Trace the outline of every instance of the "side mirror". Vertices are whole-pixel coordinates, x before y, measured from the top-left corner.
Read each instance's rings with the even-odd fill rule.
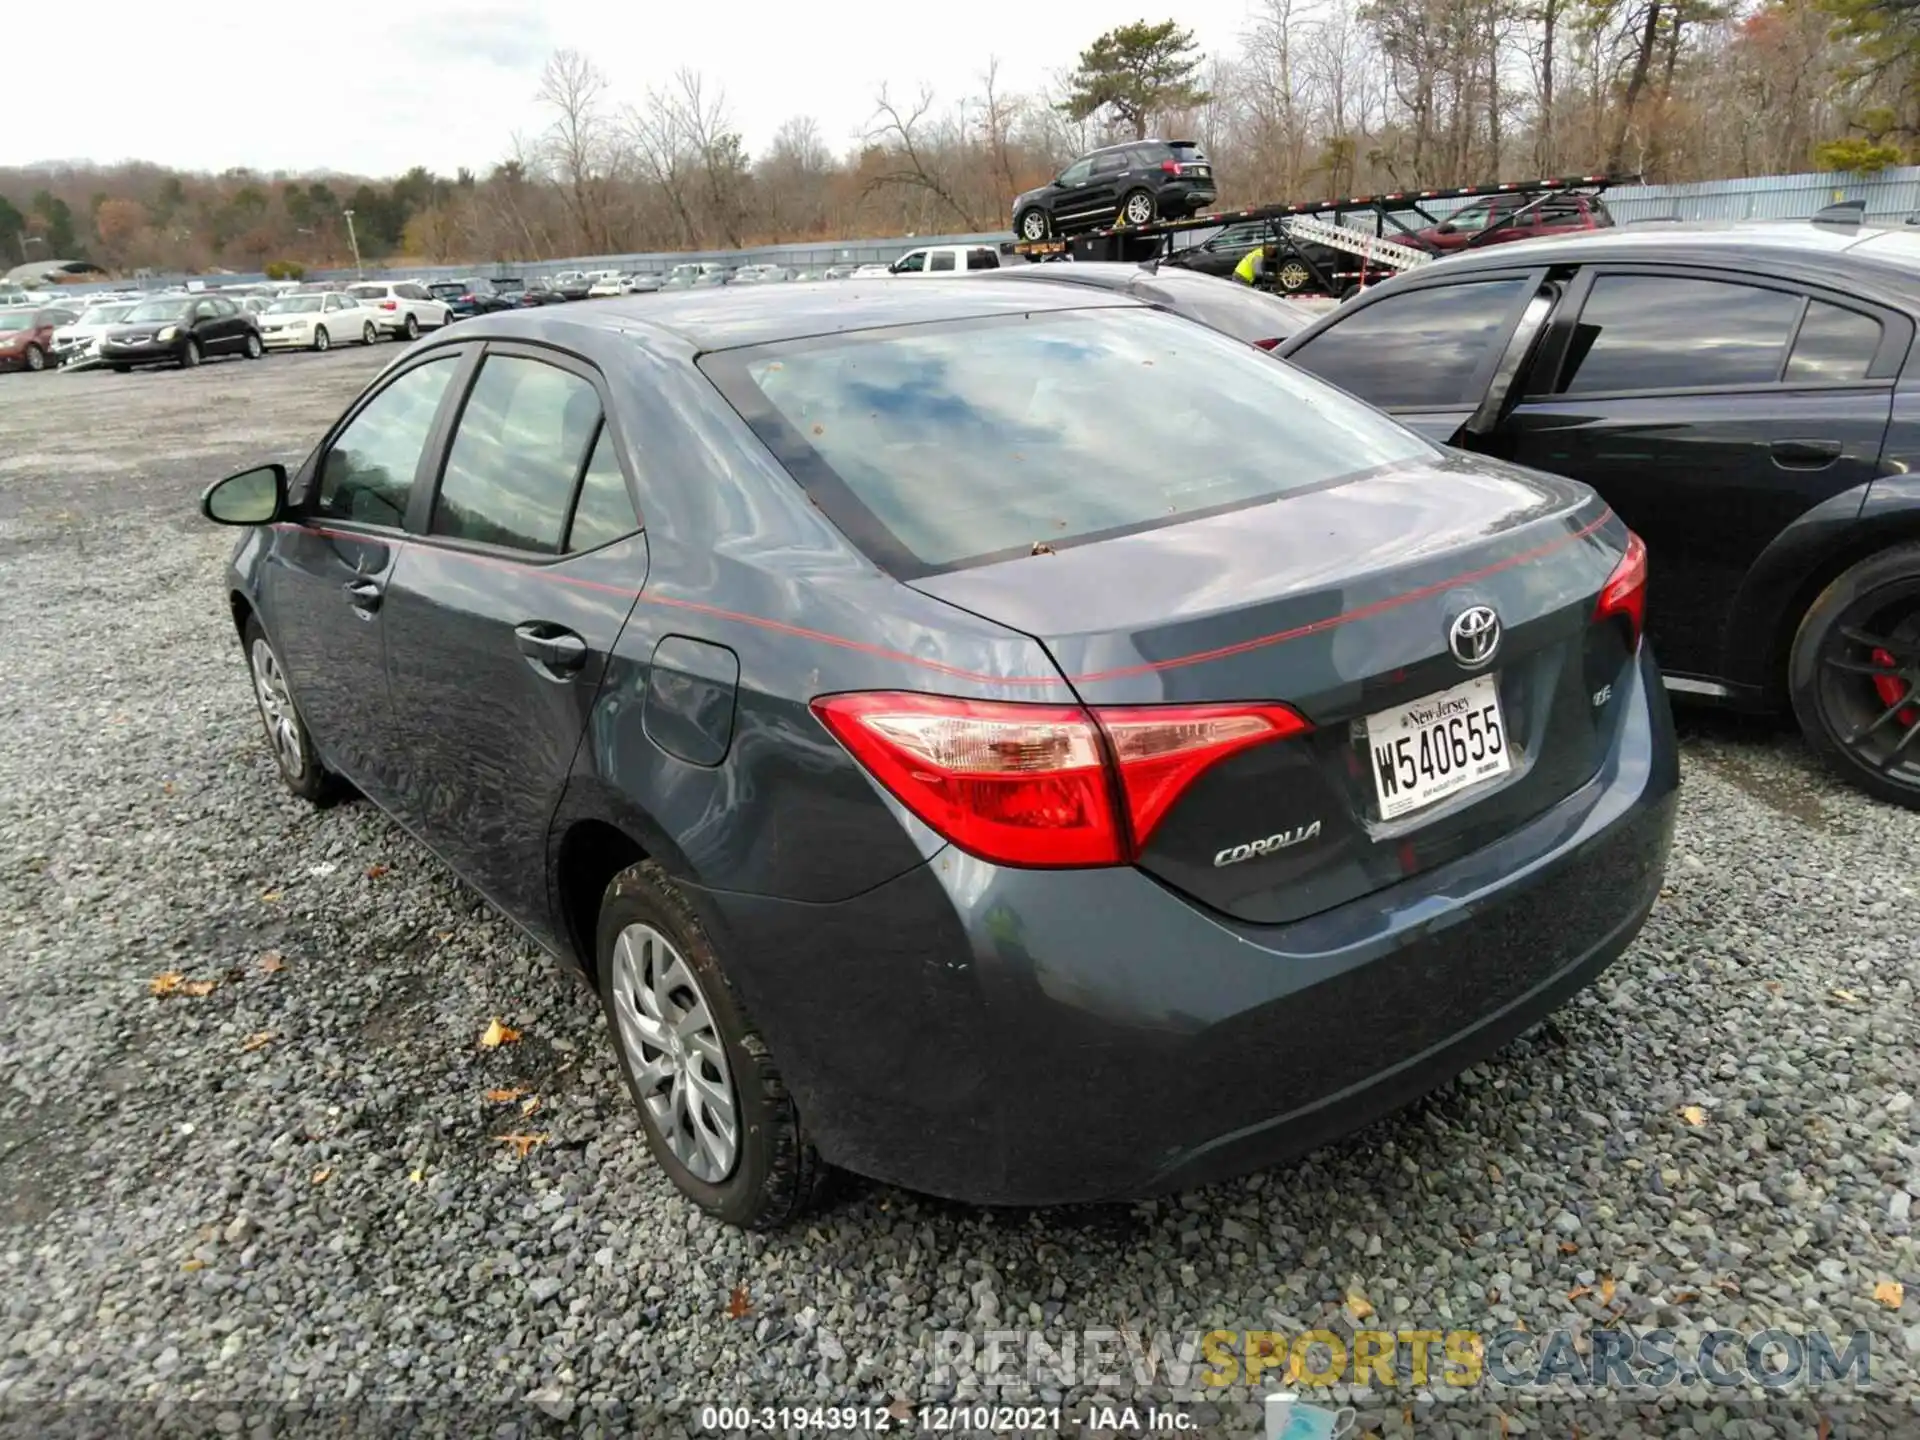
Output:
[[[281,518],[286,509],[288,477],[285,465],[275,463],[227,477],[209,486],[202,495],[200,508],[204,517],[218,524],[241,526],[267,525]]]

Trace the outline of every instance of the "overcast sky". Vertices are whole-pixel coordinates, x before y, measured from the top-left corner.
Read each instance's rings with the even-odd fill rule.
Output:
[[[76,44],[57,84],[61,102],[13,104],[0,128],[0,165],[56,160],[144,160],[194,170],[319,170],[391,175],[419,163],[448,174],[463,164],[481,173],[507,153],[515,130],[531,137],[545,122],[533,97],[546,56],[563,45],[587,52],[612,80],[616,99],[638,99],[684,64],[721,84],[750,153],[759,153],[783,119],[814,115],[830,148],[841,153],[867,124],[882,80],[899,96],[930,83],[944,102],[973,94],[990,55],[999,57],[1003,84],[1037,89],[1097,34],[1118,24],[1175,15],[1209,51],[1231,49],[1246,26],[1248,0],[1186,0],[1175,10],[1131,0],[982,7],[879,0],[785,3],[756,0],[618,6],[611,0],[335,0],[318,11],[324,25],[251,0],[176,0],[114,10],[104,52]]]

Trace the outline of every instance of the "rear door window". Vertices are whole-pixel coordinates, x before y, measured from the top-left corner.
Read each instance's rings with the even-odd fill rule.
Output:
[[[928,272],[951,272],[956,269],[954,253],[949,250],[934,251],[929,257]]]
[[[1865,380],[1882,341],[1881,322],[1869,315],[1820,301],[1812,301],[1796,336],[1785,376],[1787,383],[1845,383]]]
[[[603,424],[600,429],[584,474],[570,527],[566,548],[570,552],[592,549],[628,535],[641,527],[615,453],[616,442],[610,430]]]
[[[1224,512],[1440,452],[1399,424],[1246,345],[1153,309],[1125,306],[910,327],[718,352],[702,359],[702,367],[821,508],[875,561],[904,578]]]
[[[597,391],[584,377],[543,362],[514,355],[489,355],[469,393],[450,446],[430,528],[434,535],[541,553],[559,552],[574,489],[600,425],[601,409]]]
[[[1772,384],[1779,380],[1804,297],[1789,292],[1690,276],[1615,274],[1596,277],[1579,317],[1558,388],[1565,394],[1579,394]]]
[[[990,247],[976,247],[969,250],[967,257],[967,270],[1000,269],[997,251]]]
[[[1479,402],[1479,378],[1490,369],[1529,281],[1516,277],[1419,289],[1384,298],[1353,311],[1287,356],[1293,362],[1381,407],[1436,408]]]

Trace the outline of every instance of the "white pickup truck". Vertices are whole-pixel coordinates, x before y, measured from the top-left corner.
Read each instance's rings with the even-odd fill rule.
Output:
[[[908,252],[887,267],[888,273],[897,276],[922,277],[954,274],[961,272],[1002,268],[1002,256],[994,245],[940,245],[919,248]],[[1025,259],[1015,259],[1013,263],[1026,264]]]

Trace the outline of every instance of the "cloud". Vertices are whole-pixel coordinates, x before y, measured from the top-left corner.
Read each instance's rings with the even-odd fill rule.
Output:
[[[503,7],[465,7],[437,16],[409,15],[392,26],[392,42],[403,50],[433,57],[435,65],[471,61],[514,72],[538,71],[559,42],[543,14]]]

